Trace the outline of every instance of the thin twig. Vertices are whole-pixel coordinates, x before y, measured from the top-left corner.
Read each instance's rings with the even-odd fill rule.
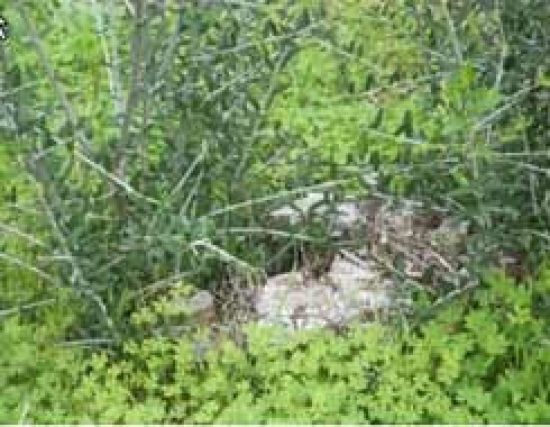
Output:
[[[198,218],[199,221],[214,217],[229,212],[276,200],[285,198],[309,192],[310,191],[321,190],[333,188],[341,186],[353,181],[352,179],[342,179],[338,180],[335,180],[309,186],[301,187],[296,189],[283,191],[275,194],[262,197],[255,199],[250,199],[245,201],[214,210],[207,214]]]
[[[298,240],[312,242],[316,242],[320,239],[305,234],[288,232],[284,230],[272,229],[260,227],[230,227],[216,230],[216,235],[235,234],[260,234],[269,235],[286,238],[294,240]]]
[[[292,53],[290,49],[287,49],[282,52],[272,73],[271,76],[269,85],[261,101],[260,110],[261,108],[260,117],[264,117],[267,113],[269,103],[277,86],[279,75],[282,70],[283,65]],[[248,160],[252,152],[251,148],[255,140],[252,137],[243,148],[242,152],[243,152],[242,158],[237,167],[235,174],[235,180],[239,180],[243,172],[247,165]],[[261,120],[256,120],[252,131],[252,135],[256,134],[260,127]]]
[[[472,133],[479,131],[490,125],[497,119],[506,111],[518,103],[521,99],[521,97],[527,94],[534,89],[534,86],[528,86],[519,90],[507,98],[507,102],[474,124],[472,128]]]
[[[7,233],[13,234],[26,240],[32,244],[39,247],[46,248],[47,246],[42,242],[33,236],[30,235],[16,228],[0,222],[0,231],[3,231],[2,230]]]
[[[113,183],[125,190],[128,194],[138,198],[146,201],[151,204],[158,205],[161,203],[158,200],[144,195],[139,192],[132,187],[126,182],[120,178],[113,174],[107,171],[104,167],[99,164],[94,162],[87,157],[81,152],[75,149],[75,157],[79,158],[79,159]]]
[[[45,280],[54,286],[59,287],[60,285],[54,277],[38,268],[34,266],[29,264],[22,260],[14,256],[1,252],[0,253],[0,258],[8,262],[26,270],[34,273],[41,278]]]
[[[84,339],[65,341],[58,343],[59,346],[67,347],[72,346],[89,346],[106,345],[110,345],[115,343],[116,341],[112,339],[104,338],[88,338]]]
[[[124,0],[126,7],[128,10],[128,11],[132,17],[136,17],[136,10],[132,4],[131,4],[129,0]]]
[[[104,317],[106,324],[116,337],[119,338],[119,334],[115,327],[114,323],[109,314],[106,306],[101,297],[94,292],[92,286],[86,279],[70,248],[69,243],[58,223],[46,197],[39,187],[39,198],[48,219],[65,255],[69,261],[72,269],[72,274],[71,281],[76,292],[84,295],[91,299],[99,308]],[[39,182],[35,179],[35,184],[39,186]],[[74,286],[78,283],[82,286],[80,287]]]
[[[223,55],[239,53],[244,50],[251,48],[257,45],[258,41],[250,41],[229,48],[219,49],[213,49],[205,53],[194,56],[189,59],[194,60],[211,60],[218,56],[223,56]],[[271,43],[288,40],[295,38],[302,35],[306,35],[313,30],[322,26],[321,22],[315,22],[304,28],[278,36],[272,36],[263,38],[261,43]]]
[[[35,47],[40,60],[46,72],[47,76],[64,108],[69,122],[73,129],[77,127],[77,120],[76,115],[69,101],[62,85],[58,81],[55,75],[55,71],[49,61],[45,50],[41,42],[35,27],[30,20],[29,17],[21,0],[17,0],[19,13],[23,21],[30,31],[31,40]]]
[[[451,15],[448,3],[448,0],[442,0],[443,9],[446,17],[450,32],[451,39],[457,60],[460,65],[463,61],[462,49],[458,37],[455,25]]]
[[[169,68],[175,56],[176,50],[181,39],[182,33],[180,29],[181,25],[181,19],[183,19],[183,14],[180,13],[180,17],[178,22],[176,24],[173,34],[170,39],[169,43],[155,77],[154,82],[161,86],[165,75]]]
[[[193,276],[194,273],[190,272],[181,272],[168,277],[157,281],[151,284],[145,286],[133,292],[130,296],[130,298],[144,297],[154,293],[160,290],[172,287],[177,287],[181,285],[181,280]]]
[[[112,45],[110,53],[108,42],[105,33],[108,27],[104,25],[103,16],[103,12],[101,7],[97,0],[92,0],[95,6],[96,11],[95,15],[98,35],[99,35],[104,56],[111,95],[113,102],[116,120],[122,125],[123,111],[121,89],[120,75],[118,67],[118,56],[116,52],[116,47]],[[108,29],[111,41],[115,39],[112,29]],[[113,1],[110,8],[114,9]]]
[[[140,102],[143,95],[143,43],[145,22],[144,7],[144,0],[136,0],[135,13],[135,26],[131,44],[132,60],[132,67],[127,99],[125,109],[119,144],[118,143],[116,166],[116,174],[123,180],[125,175],[126,159],[125,151],[128,146],[130,135],[130,127],[134,111]]]
[[[197,155],[191,164],[187,169],[182,177],[170,193],[170,197],[174,197],[178,193],[179,193],[195,169],[199,164],[206,157],[208,144],[204,140],[201,147],[201,152]]]
[[[194,249],[198,247],[201,247],[210,251],[216,254],[224,261],[232,263],[242,268],[246,271],[248,271],[256,273],[258,269],[234,255],[231,254],[222,248],[214,244],[207,239],[202,239],[191,243],[190,248]]]
[[[479,281],[472,281],[466,285],[461,288],[455,290],[451,292],[440,298],[432,304],[431,308],[435,308],[447,303],[465,293],[478,287],[479,287],[480,283]]]
[[[14,95],[21,91],[34,87],[39,86],[39,85],[44,83],[45,79],[41,79],[39,80],[22,84],[17,87],[4,92],[0,92],[0,99],[4,98],[5,97],[9,97]]]
[[[0,317],[3,317],[19,313],[21,311],[54,304],[57,300],[53,298],[26,304],[17,307],[9,308],[11,309],[0,310]]]
[[[504,73],[504,65],[506,58],[508,54],[508,46],[504,29],[504,26],[502,21],[500,0],[495,0],[495,13],[497,14],[499,25],[499,30],[501,38],[502,47],[501,49],[499,63],[495,78],[494,88],[499,91]]]

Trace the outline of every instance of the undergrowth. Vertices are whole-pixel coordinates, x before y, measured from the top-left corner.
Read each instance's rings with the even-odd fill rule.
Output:
[[[20,317],[12,317],[1,325],[0,346],[11,350],[0,355],[1,376],[0,420],[33,422],[144,423],[252,423],[272,422],[315,423],[537,423],[550,421],[550,272],[547,268],[536,282],[516,284],[498,273],[490,275],[481,288],[453,302],[428,322],[400,331],[384,325],[354,326],[342,336],[324,330],[304,331],[294,335],[274,328],[250,327],[242,344],[220,337],[215,341],[202,331],[175,339],[156,337],[127,340],[115,353],[97,351],[90,357],[81,349],[53,343],[48,325],[39,326]],[[45,313],[61,311],[57,308],[44,309],[41,318],[49,318]]]
[[[36,0],[0,2],[0,12],[10,26],[10,39],[0,45],[0,421],[9,422],[425,422],[550,422],[549,367],[550,269],[532,283],[526,278],[548,255],[550,236],[549,152],[550,4],[547,0],[450,1],[408,0],[157,2],[83,2]],[[477,272],[498,260],[512,259],[522,271],[518,283],[495,273],[478,290],[456,289],[436,298],[447,303],[435,308],[430,298],[396,328],[390,325],[354,326],[343,336],[320,330],[288,336],[282,331],[251,326],[238,344],[208,331],[186,332],[194,327],[186,316],[166,304],[167,289],[191,283],[194,288],[212,289],[235,273],[256,278],[291,256],[304,238],[322,251],[318,229],[282,229],[269,218],[273,209],[313,190],[365,199],[374,193],[397,199],[412,199],[466,221],[472,226],[466,250]]]

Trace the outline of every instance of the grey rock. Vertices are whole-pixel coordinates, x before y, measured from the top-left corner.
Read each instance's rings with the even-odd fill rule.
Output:
[[[214,320],[215,316],[215,304],[213,295],[209,291],[203,290],[199,290],[185,302],[185,309],[190,316],[201,323],[208,323]]]
[[[266,285],[258,290],[255,306],[261,324],[278,325],[293,329],[308,329],[320,327],[328,327],[343,326],[370,313],[391,308],[393,303],[390,294],[390,282],[382,280],[380,273],[373,264],[369,263],[359,265],[342,257],[338,257],[327,274],[316,280],[308,279],[300,272],[294,272],[277,275],[268,279]]]

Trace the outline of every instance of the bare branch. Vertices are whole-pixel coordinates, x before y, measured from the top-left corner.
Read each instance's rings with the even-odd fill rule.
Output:
[[[40,269],[14,256],[1,252],[0,253],[0,258],[25,270],[32,272],[49,283],[59,288],[60,284],[54,277]]]
[[[2,230],[7,233],[13,234],[26,240],[32,244],[36,246],[39,246],[43,248],[44,248],[48,247],[42,242],[33,236],[26,233],[16,228],[6,224],[0,222],[0,230]]]
[[[0,317],[3,317],[18,313],[24,310],[34,309],[33,308],[46,306],[54,304],[57,300],[53,298],[49,299],[26,304],[17,307],[9,308],[11,309],[0,310]]]
[[[122,179],[124,179],[127,160],[125,150],[128,148],[130,136],[130,128],[134,111],[143,96],[143,60],[144,48],[143,44],[145,21],[144,0],[135,0],[135,25],[134,34],[131,42],[132,62],[132,67],[128,93],[121,132],[120,140],[118,145],[116,165],[116,174]]]

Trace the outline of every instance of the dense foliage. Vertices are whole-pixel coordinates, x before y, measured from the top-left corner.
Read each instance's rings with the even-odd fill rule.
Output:
[[[0,421],[26,420],[36,422],[121,422],[222,423],[245,422],[356,423],[373,422],[466,423],[547,422],[550,418],[550,300],[550,271],[546,270],[539,281],[519,286],[501,276],[492,276],[483,288],[438,312],[432,320],[399,332],[381,325],[357,326],[341,337],[327,331],[312,331],[290,336],[283,331],[256,327],[248,329],[243,345],[222,338],[215,342],[204,335],[184,336],[179,339],[150,338],[127,341],[120,355],[114,361],[106,352],[87,357],[82,351],[55,346],[45,334],[50,325],[31,326],[14,317],[1,326],[0,345],[12,351],[2,353],[0,364],[4,371],[0,401]]]
[[[547,0],[429,1],[396,0],[156,1],[0,0],[0,13],[9,24],[9,41],[0,42],[0,348],[11,350],[0,353],[0,421],[71,422],[87,421],[130,422],[296,421],[305,422],[549,422],[549,281],[547,268],[535,282],[528,277],[544,262],[549,248],[550,210],[550,4]],[[471,226],[466,250],[471,274],[480,274],[495,263],[516,279],[493,276],[476,292],[442,286],[427,295],[416,287],[409,291],[418,305],[411,315],[386,326],[358,327],[339,337],[323,330],[287,337],[280,331],[251,328],[239,342],[184,333],[193,323],[170,304],[170,297],[196,288],[213,289],[233,279],[258,283],[265,274],[291,269],[296,248],[306,239],[318,250],[329,244],[319,223],[282,228],[268,216],[274,207],[314,188],[325,192],[327,201],[346,196],[413,200],[467,221]]]

